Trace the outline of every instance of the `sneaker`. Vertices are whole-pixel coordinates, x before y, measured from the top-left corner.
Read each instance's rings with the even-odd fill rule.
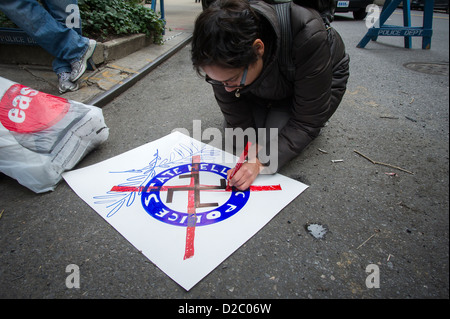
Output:
[[[84,55],[80,58],[82,59],[76,61],[71,64],[72,68],[72,71],[70,77],[70,81],[74,82],[76,81],[83,75],[87,68],[88,61],[95,70],[95,64],[93,63],[92,56],[96,48],[97,44],[95,40],[90,39],[89,41],[88,48]]]
[[[58,88],[60,93],[64,93],[69,91],[73,91],[71,92],[78,90],[79,86],[78,83],[74,83],[70,81],[70,77],[71,73],[69,72],[58,73],[57,75],[59,83],[59,84]]]

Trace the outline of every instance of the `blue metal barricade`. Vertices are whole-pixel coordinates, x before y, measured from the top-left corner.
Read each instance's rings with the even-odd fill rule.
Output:
[[[400,36],[404,37],[404,48],[411,48],[411,36],[422,37],[422,49],[430,49],[431,45],[433,12],[434,4],[434,0],[426,0],[425,3],[423,17],[423,27],[411,27],[411,23],[410,0],[386,0],[385,2],[379,18],[379,25],[368,30],[366,34],[356,47],[360,48],[364,48],[370,40],[376,41],[379,36]],[[403,1],[403,26],[399,26],[385,25],[385,23],[399,5]]]

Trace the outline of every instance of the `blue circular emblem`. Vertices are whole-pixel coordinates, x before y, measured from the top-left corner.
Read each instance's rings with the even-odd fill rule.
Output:
[[[171,225],[184,227],[188,226],[189,215],[188,211],[195,212],[196,220],[195,226],[201,226],[210,225],[227,219],[239,212],[248,201],[250,194],[250,190],[242,191],[225,191],[226,185],[227,172],[230,168],[219,164],[203,163],[194,163],[173,167],[166,170],[153,177],[145,187],[141,197],[142,204],[147,213],[154,218],[160,221]],[[221,197],[221,203],[212,203],[208,202],[207,192],[221,192],[216,195],[214,200]],[[200,172],[206,172],[214,175],[208,179],[209,185],[202,184],[202,177]],[[173,201],[182,201],[184,206],[174,208]]]

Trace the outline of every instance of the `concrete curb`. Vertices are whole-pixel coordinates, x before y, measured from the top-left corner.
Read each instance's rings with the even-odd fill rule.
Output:
[[[95,63],[105,63],[122,58],[131,54],[151,44],[152,44],[151,36],[149,39],[145,34],[136,34],[105,42],[100,44],[99,52],[98,53],[99,57],[93,57]],[[96,58],[102,61],[96,62]]]
[[[151,37],[149,38],[144,34],[135,34],[127,36],[105,42],[98,42],[96,50],[93,59],[96,64],[108,63],[108,62],[122,58],[128,55],[148,46],[152,43]],[[54,58],[45,50],[38,46],[29,46],[5,44],[0,44],[0,63],[11,64],[41,65],[46,66],[51,66]]]
[[[191,41],[192,33],[177,31],[166,31],[162,45],[145,42],[145,36],[137,35],[109,42],[106,46],[101,43],[95,51],[93,58],[97,66],[97,70],[88,70],[79,81],[79,87],[77,91],[60,94],[58,90],[58,80],[51,67],[27,64],[23,65],[9,64],[0,64],[0,72],[1,76],[46,93],[87,104],[92,104],[101,107],[129,88],[158,66],[177,52]],[[101,63],[105,57],[109,61]]]

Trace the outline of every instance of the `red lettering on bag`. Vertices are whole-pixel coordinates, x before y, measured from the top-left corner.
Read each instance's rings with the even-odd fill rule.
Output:
[[[32,133],[41,131],[54,125],[64,117],[70,108],[70,105],[67,99],[55,96],[35,90],[20,84],[13,84],[6,92],[0,101],[0,121],[4,127],[10,131],[21,133]]]

